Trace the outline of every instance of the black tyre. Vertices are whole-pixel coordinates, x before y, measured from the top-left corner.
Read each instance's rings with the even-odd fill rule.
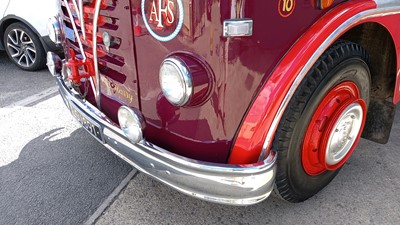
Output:
[[[370,90],[370,72],[368,66],[368,56],[366,51],[356,44],[345,41],[338,41],[321,56],[299,86],[289,104],[282,118],[273,143],[273,148],[278,151],[277,174],[275,192],[284,199],[291,202],[298,202],[303,201],[314,195],[328,184],[335,177],[342,166],[350,156],[357,144],[364,127]]]
[[[35,71],[44,68],[46,63],[46,56],[45,51],[39,39],[35,33],[24,24],[19,22],[9,25],[5,31],[3,39],[5,48],[8,55],[12,62],[20,68],[24,70],[31,71]]]

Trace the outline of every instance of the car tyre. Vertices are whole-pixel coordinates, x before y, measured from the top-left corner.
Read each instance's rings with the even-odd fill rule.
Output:
[[[7,27],[4,33],[3,39],[5,48],[8,56],[15,65],[24,70],[30,71],[34,71],[45,68],[46,63],[46,58],[45,51],[40,40],[34,32],[28,27],[22,23],[18,22],[12,24]]]
[[[310,198],[330,183],[350,156],[357,144],[363,130],[365,122],[370,93],[370,73],[368,65],[368,55],[365,49],[354,43],[346,41],[337,41],[320,57],[301,83],[297,89],[286,110],[280,122],[272,147],[278,152],[277,167],[277,173],[275,185],[275,193],[282,198],[290,202],[300,202]]]

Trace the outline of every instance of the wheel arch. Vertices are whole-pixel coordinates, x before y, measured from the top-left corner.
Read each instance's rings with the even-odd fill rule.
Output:
[[[354,28],[365,23],[369,22],[381,24],[379,28],[382,35],[389,35],[393,40],[396,35],[400,38],[400,29],[396,28],[396,23],[393,17],[400,18],[400,5],[396,3],[395,7],[377,6],[376,1],[350,1],[342,4],[329,12],[317,21],[292,47],[276,67],[256,96],[243,120],[235,140],[228,162],[233,164],[242,163],[254,163],[267,156],[271,148],[272,141],[280,120],[294,92],[304,77],[324,51],[330,47],[337,40],[345,37],[355,31]],[[365,135],[363,137],[377,141],[385,138],[380,137],[374,139]],[[389,23],[391,29],[382,29],[382,27],[388,27]],[[375,129],[374,124],[366,126]],[[375,76],[374,78],[382,78],[382,76]],[[396,101],[396,91],[393,100]],[[398,83],[396,87],[400,87],[398,78]],[[400,65],[399,60],[396,65]],[[392,81],[388,82],[393,85]],[[379,124],[378,120],[375,124]]]
[[[36,29],[27,21],[20,17],[13,15],[9,15],[0,20],[0,49],[4,50],[4,41],[3,39],[4,33],[8,26],[12,25],[11,24],[20,22],[27,26],[39,39],[41,43],[45,50],[46,51],[48,50],[48,46],[47,45],[44,41],[42,37]]]
[[[366,125],[362,137],[379,143],[387,143],[390,133],[394,118],[395,111],[394,98],[396,91],[397,57],[394,38],[388,29],[382,24],[378,22],[366,22],[352,28],[340,37],[339,38],[353,42],[363,47],[368,52],[370,59],[369,65],[371,74],[371,79],[370,106],[368,110],[368,116]]]

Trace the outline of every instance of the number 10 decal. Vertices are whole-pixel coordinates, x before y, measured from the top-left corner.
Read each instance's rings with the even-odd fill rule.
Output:
[[[289,17],[294,11],[296,3],[296,0],[279,0],[278,7],[278,11],[281,16],[287,18],[285,17]]]

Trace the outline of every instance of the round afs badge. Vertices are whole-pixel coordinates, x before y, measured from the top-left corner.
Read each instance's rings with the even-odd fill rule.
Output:
[[[144,22],[147,29],[152,36],[158,40],[164,42],[170,41],[176,37],[179,33],[183,25],[184,17],[184,9],[183,5],[182,0],[142,0],[141,5],[141,9],[143,17]]]

